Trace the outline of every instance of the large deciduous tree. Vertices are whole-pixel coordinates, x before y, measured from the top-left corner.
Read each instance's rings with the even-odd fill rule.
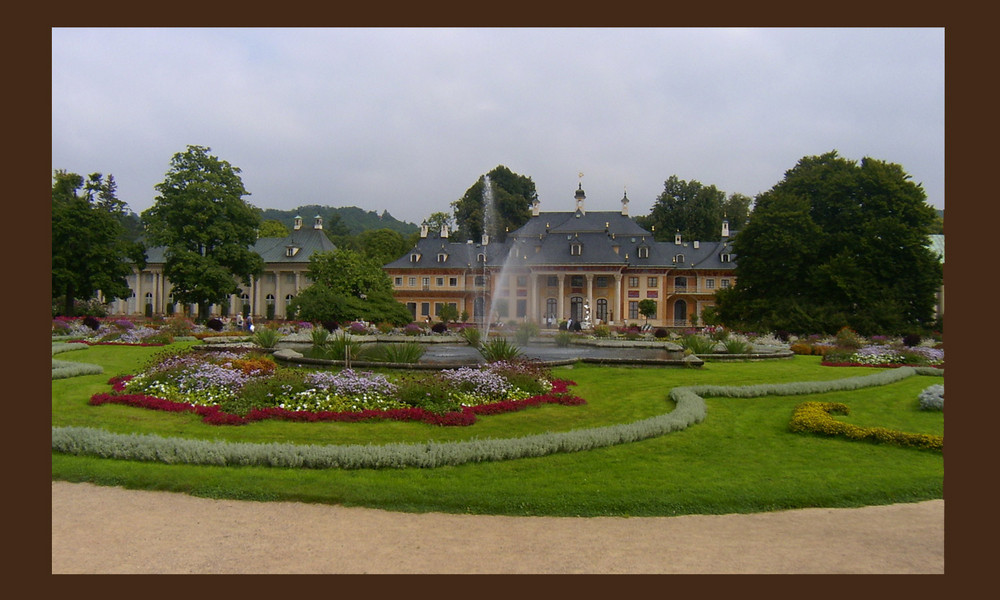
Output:
[[[737,262],[735,287],[717,293],[717,314],[725,324],[806,333],[833,333],[845,325],[865,334],[899,334],[922,330],[932,326],[934,299],[942,280],[942,267],[928,246],[928,237],[936,215],[920,185],[913,183],[900,165],[865,157],[860,163],[839,157],[836,152],[801,159],[777,185],[757,198],[754,212],[734,243]]]
[[[316,253],[311,256],[308,274],[313,284],[299,293],[289,304],[289,315],[313,322],[342,322],[360,319],[375,322],[387,322],[397,325],[409,323],[413,318],[408,309],[393,297],[391,282],[383,270],[379,259],[369,258],[354,250],[339,248],[333,251]]]
[[[124,202],[118,200],[113,176],[104,177],[99,173],[92,173],[86,181],[78,174],[58,170],[54,172],[52,195],[52,294],[54,304],[58,299],[64,302],[62,313],[68,316],[74,315],[74,300],[87,300],[102,292],[106,300],[129,297],[131,292],[126,279],[134,267],[142,268],[145,264],[144,251],[141,244],[129,241],[125,223],[131,213]]]
[[[142,213],[149,243],[166,247],[164,273],[173,286],[172,294],[177,302],[198,304],[200,318],[206,318],[211,304],[225,302],[228,296],[239,292],[238,279],[246,286],[263,271],[263,259],[251,249],[261,223],[260,210],[245,201],[243,197],[249,195],[239,175],[240,169],[210,154],[210,147],[188,146],[186,151],[174,155],[164,181],[154,187],[159,193],[153,206]]]
[[[712,185],[706,186],[696,180],[684,181],[673,175],[664,183],[664,190],[657,199],[648,215],[636,217],[636,222],[641,226],[654,231],[654,238],[658,240],[672,240],[677,232],[686,240],[718,241],[721,237],[723,219],[728,219],[732,229],[739,229],[746,220],[750,210],[751,198],[741,194],[732,194],[727,198],[725,193]]]
[[[500,241],[505,240],[507,231],[512,231],[524,225],[531,218],[531,207],[537,196],[534,182],[529,177],[518,175],[502,164],[486,174],[491,184],[490,190],[494,212],[490,215],[484,195],[486,178],[481,178],[467,190],[463,197],[453,203],[455,222],[459,230],[458,239],[480,240],[484,233]],[[491,223],[490,230],[484,230],[484,223]]]

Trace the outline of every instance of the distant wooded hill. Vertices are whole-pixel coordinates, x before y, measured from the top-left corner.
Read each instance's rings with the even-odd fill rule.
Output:
[[[406,236],[419,231],[419,227],[414,224],[397,220],[385,210],[380,214],[375,211],[367,211],[357,207],[334,207],[314,205],[304,205],[292,210],[262,209],[262,220],[277,220],[291,230],[296,216],[301,216],[304,227],[311,227],[317,215],[322,217],[324,229],[340,235],[356,235],[364,231],[378,229],[389,229]]]

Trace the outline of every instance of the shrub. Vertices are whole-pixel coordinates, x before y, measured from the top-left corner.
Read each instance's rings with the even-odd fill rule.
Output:
[[[515,341],[520,345],[527,345],[532,337],[538,337],[540,329],[536,323],[529,321],[523,321],[518,327],[515,333]]]
[[[690,350],[693,355],[714,353],[715,341],[696,334],[690,334],[683,337],[681,341],[682,347],[686,350]]]
[[[843,348],[855,350],[860,348],[862,345],[862,341],[859,335],[849,327],[845,326],[838,331],[836,335],[836,341],[838,346]]]
[[[594,327],[592,332],[595,338],[608,338],[611,334],[611,330],[609,326],[605,324],[600,324],[595,326]],[[560,326],[560,330],[565,330],[565,326]]]
[[[266,327],[261,327],[256,329],[251,338],[252,342],[263,348],[274,348],[281,337],[281,335],[277,330]]]
[[[882,427],[861,427],[832,419],[831,414],[849,414],[848,406],[840,403],[810,401],[798,405],[789,424],[790,430],[794,432],[809,432],[832,436],[842,436],[852,440],[861,440],[879,443],[887,443],[907,447],[914,447],[939,451],[943,450],[943,436],[924,434],[916,434],[892,430]]]
[[[377,324],[376,328],[380,333],[384,334],[388,334],[392,332],[394,328],[393,324],[384,321]]]
[[[944,395],[944,384],[935,384],[924,389],[918,396],[919,406],[921,410],[938,410],[943,411]]]
[[[522,355],[520,348],[514,344],[510,343],[506,338],[498,337],[484,343],[479,349],[480,353],[487,362],[506,361],[516,359]]]
[[[416,336],[420,335],[424,333],[424,328],[419,325],[415,323],[410,323],[405,326],[403,331],[404,335],[411,336]]]
[[[321,326],[312,329],[311,334],[312,344],[314,349],[321,349],[326,346],[330,333],[328,330]]]
[[[653,335],[658,339],[662,339],[668,337],[670,333],[666,329],[661,327],[655,329]]]
[[[567,347],[570,345],[573,335],[570,331],[561,330],[556,333],[554,337],[555,344],[559,347]]]
[[[210,329],[217,332],[221,332],[224,328],[224,323],[218,318],[213,317],[206,322],[206,326]]]
[[[800,342],[796,342],[790,346],[790,350],[797,355],[809,355],[813,354],[814,347],[808,343]]]
[[[443,322],[439,322],[432,325],[431,329],[434,333],[441,334],[445,333],[448,329],[446,324]]]
[[[325,321],[320,324],[323,328],[330,332],[336,331],[339,327],[339,323],[335,321]]]
[[[91,315],[87,315],[82,321],[83,325],[95,331],[99,329],[101,325],[99,319]]]
[[[478,348],[482,341],[482,334],[478,328],[474,327],[465,327],[460,330],[460,336],[470,345]]]
[[[417,363],[426,351],[422,344],[414,342],[402,343],[376,344],[373,350],[369,353],[369,357],[373,360],[391,363]]]
[[[736,337],[732,337],[722,342],[728,354],[751,354],[753,350],[753,345],[747,341]]]
[[[327,350],[328,354],[332,360],[356,360],[362,355],[363,344],[345,333],[330,337],[327,344]]]
[[[908,347],[914,347],[919,345],[922,339],[920,335],[915,333],[909,333],[911,334],[904,335],[902,339],[903,344]]]

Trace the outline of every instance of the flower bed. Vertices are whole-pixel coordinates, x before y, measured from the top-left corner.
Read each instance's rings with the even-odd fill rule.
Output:
[[[840,436],[855,440],[861,440],[892,444],[907,447],[914,447],[932,450],[943,451],[943,436],[902,432],[882,427],[861,427],[832,419],[832,414],[849,415],[849,409],[845,404],[829,402],[804,402],[796,407],[789,425],[791,432],[810,432],[832,436]]]
[[[208,424],[235,425],[268,419],[314,422],[319,421],[354,422],[373,419],[415,421],[444,426],[462,426],[474,424],[477,415],[501,414],[543,404],[580,405],[586,401],[567,393],[572,381],[549,378],[547,370],[537,365],[518,362],[492,363],[477,369],[467,368],[443,371],[433,376],[402,378],[392,382],[383,375],[347,369],[337,372],[318,371],[306,374],[278,369],[270,358],[247,351],[214,353],[209,357],[189,352],[176,352],[157,358],[154,364],[138,375],[111,378],[113,393],[95,394],[90,401],[91,406],[113,403],[151,409],[197,413]]]

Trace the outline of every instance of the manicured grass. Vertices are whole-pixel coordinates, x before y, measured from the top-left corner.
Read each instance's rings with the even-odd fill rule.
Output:
[[[750,512],[811,506],[842,507],[942,498],[943,460],[941,453],[789,432],[788,423],[795,405],[808,399],[847,403],[853,413],[839,418],[863,426],[877,425],[917,433],[943,433],[943,414],[917,410],[917,393],[940,378],[916,376],[892,385],[847,393],[741,399],[707,399],[708,415],[703,423],[655,439],[579,453],[432,469],[361,470],[351,471],[148,464],[53,454],[53,478],[149,489],[164,489],[215,497],[336,503],[409,511],[568,515],[663,515]],[[544,406],[517,413],[483,417],[472,427],[438,427],[417,423],[289,423],[270,421],[235,427],[205,425],[198,417],[110,405],[91,407],[86,404],[91,394],[108,391],[107,379],[114,374],[135,372],[159,349],[95,346],[83,351],[61,353],[58,358],[101,364],[106,374],[53,381],[53,425],[100,427],[112,431],[235,441],[337,444],[407,442],[517,436],[634,421],[672,410],[666,398],[671,387],[702,384],[735,385],[837,379],[876,372],[869,368],[821,367],[817,356],[759,363],[709,363],[702,369],[579,366],[555,369],[555,376],[578,382],[570,391],[588,400],[586,406]]]

